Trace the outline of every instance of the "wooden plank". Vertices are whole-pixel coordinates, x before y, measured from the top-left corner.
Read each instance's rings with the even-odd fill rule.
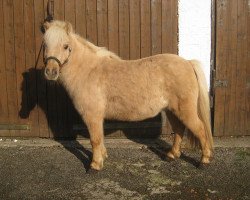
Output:
[[[178,54],[178,1],[176,0],[172,0],[172,13],[173,11],[172,17],[173,15],[172,20],[172,30],[173,32],[172,37],[172,52],[170,53]]]
[[[75,7],[75,0],[65,0],[65,11],[64,15],[65,17],[65,21],[67,21],[71,23],[72,25],[74,30],[75,30],[75,26],[76,22],[75,19],[76,21],[75,12],[76,8]]]
[[[56,133],[57,132],[58,122],[57,101],[57,91],[56,87],[58,86],[52,82],[50,82],[46,81],[47,95],[46,93],[47,101],[47,117],[49,129],[49,137],[53,137],[54,133]],[[64,0],[57,0],[55,1],[54,2],[54,18],[60,20],[64,20],[64,4]],[[44,0],[44,17],[46,18],[48,14],[47,12],[48,0]],[[55,11],[59,10],[63,14],[59,14]]]
[[[250,68],[248,65],[247,69],[246,78],[246,95],[247,93],[246,100],[246,110],[247,114],[246,121],[246,135],[250,135]],[[250,63],[250,5],[248,2],[248,7],[247,24],[248,31],[247,36],[247,43],[248,51],[247,49],[248,54],[247,59],[247,63]]]
[[[57,0],[55,1],[54,2],[54,19],[59,20],[60,20],[64,21],[65,19],[65,6],[66,6],[65,4],[67,0]]]
[[[57,111],[56,120],[51,122],[54,123],[51,127],[51,132],[50,137],[56,138],[60,137],[64,137],[64,134],[67,134],[69,129],[68,116],[69,111],[68,107],[69,101],[67,97],[67,95],[64,89],[60,84],[56,84],[52,90],[56,91],[55,92],[52,97],[54,102],[52,103],[56,105],[56,108],[52,108],[56,113]],[[67,13],[67,18],[65,18],[66,8],[68,9],[67,12],[75,5],[68,5],[70,2],[66,0],[59,0],[54,2],[54,18],[72,23],[71,17],[72,19],[73,17],[72,13]],[[71,25],[74,26],[74,23]],[[69,8],[66,6],[70,6]]]
[[[129,33],[129,0],[119,0],[119,55],[124,59],[129,59],[129,50],[130,50],[129,46],[130,42]]]
[[[173,47],[173,42],[174,44],[173,37],[171,37],[175,34],[173,29],[172,23],[173,25],[173,18],[174,18],[173,14],[173,10],[175,9],[173,6],[173,0],[165,1],[163,0],[162,3],[162,53],[172,53]]]
[[[216,49],[216,0],[212,0],[211,3],[211,47],[210,64],[210,87],[209,91],[210,97],[210,103],[211,111],[210,109],[211,115],[211,122],[212,134],[214,130],[214,98],[215,94],[213,85],[213,81],[215,78],[215,65],[216,61],[215,57]]]
[[[151,25],[151,21],[150,0],[141,0],[141,57],[147,57],[151,55],[151,31],[150,27]]]
[[[119,25],[119,13],[120,15],[119,6],[119,1],[115,0],[108,0],[108,46],[109,50],[119,55],[119,50],[120,52],[119,46],[119,42],[120,38],[119,31],[120,26]],[[121,135],[121,131],[119,130],[104,130],[105,134],[105,136],[108,135],[112,137],[120,137]],[[104,127],[106,123],[107,122],[104,122]]]
[[[37,99],[37,90],[36,85],[37,87],[36,76],[37,76],[36,71],[33,71],[35,63],[35,36],[34,29],[35,31],[34,22],[34,1],[32,0],[24,0],[24,26],[25,32],[24,36],[25,50],[25,61],[26,71],[28,72],[27,83],[27,88],[28,104],[30,112],[30,119],[31,131],[29,134],[24,136],[39,136],[39,125],[38,120]]]
[[[118,23],[118,1],[116,0],[108,0],[108,37],[109,47],[108,45],[109,50],[117,54],[119,53],[119,46]]]
[[[140,36],[141,38],[140,31],[140,0],[132,0],[134,1],[130,1],[129,7],[130,15],[129,17],[130,21],[130,59],[139,59],[140,57]]]
[[[97,45],[97,13],[96,6],[97,8],[96,1],[97,0],[86,0],[86,11],[87,29],[87,35],[86,35],[88,40],[96,45]]]
[[[174,0],[171,0],[167,1],[162,1],[162,53],[170,53],[177,54],[178,52],[178,1]]]
[[[36,0],[34,4],[35,24],[35,44],[36,64],[35,69],[37,76],[37,98],[38,110],[39,130],[39,136],[42,137],[49,137],[49,133],[47,115],[47,92],[46,81],[43,74],[43,70],[44,66],[43,61],[42,40],[42,34],[40,30],[40,27],[41,23],[44,19],[45,18],[43,9],[44,7],[44,1],[42,0]]]
[[[109,48],[108,47],[108,21],[107,23],[108,17],[108,9],[107,0],[97,0],[97,24],[98,42],[98,46],[105,47]]]
[[[215,79],[218,80],[222,80],[226,79],[227,56],[228,54],[228,33],[227,35],[228,27],[228,19],[227,15],[228,5],[228,1],[226,0],[218,0],[216,3],[217,10],[216,27],[217,27],[216,38],[217,43],[216,46],[216,75]],[[226,88],[222,87],[218,87],[216,88],[215,89],[215,103],[214,124],[214,135],[216,136],[220,136],[224,135],[224,121],[225,105],[224,107],[225,99],[225,92]]]
[[[61,137],[65,138],[69,137],[72,130],[72,126],[75,119],[75,115],[73,107],[72,102],[68,96],[68,95],[62,85],[57,85],[57,102],[58,122],[58,128],[56,132],[54,132],[54,137]],[[75,29],[76,25],[76,17],[75,12],[76,8],[75,1],[73,1],[65,0],[64,5],[64,10],[57,9],[55,10],[55,14],[59,15],[62,19],[64,16],[64,19],[72,24],[73,29]]]
[[[167,0],[169,1],[162,0],[162,53],[169,53],[178,54],[178,1],[176,0]],[[162,134],[169,134],[174,133],[173,127],[178,126],[180,126],[180,122],[171,112],[167,111],[165,117],[162,113],[162,123],[163,125],[162,130]]]
[[[228,84],[227,88],[225,92],[225,103],[224,101],[225,109],[225,126],[224,135],[234,135],[235,133],[234,127],[235,117],[235,108],[237,99],[236,94],[236,90],[235,86],[236,80],[237,53],[237,17],[238,13],[237,8],[237,1],[233,1],[231,0],[227,2],[229,4],[227,12],[228,21],[230,22],[228,29],[227,36],[229,38],[228,43],[228,53],[227,57],[228,63],[226,67],[226,72],[227,72],[226,76],[228,80]]]
[[[76,14],[75,12],[76,18],[76,33],[77,33],[82,37],[86,38],[86,28],[87,24],[86,19],[86,4],[85,0],[76,0],[75,6],[76,8]],[[75,123],[76,124],[83,123],[83,122],[79,114],[75,111],[74,110],[75,115],[74,118],[74,122],[73,127]],[[75,137],[74,134],[76,134],[74,131],[73,133],[73,137]]]
[[[0,91],[0,119],[1,123],[7,123],[9,122],[8,111],[8,107],[7,88],[7,82],[5,64],[5,46],[4,27],[4,15],[3,4],[3,0],[0,0],[0,47],[1,45],[0,52],[0,86],[1,84]],[[1,129],[0,134],[0,136],[9,136],[10,132],[8,131],[2,131]]]
[[[240,135],[244,135],[245,133],[246,121],[246,106],[245,102],[246,98],[246,73],[247,65],[249,65],[249,63],[247,63],[247,23],[248,5],[248,1],[246,0],[238,0],[238,28],[237,32],[238,36],[237,41],[237,64],[236,77],[237,75],[236,84],[236,96],[235,121],[235,134]]]
[[[67,108],[67,104],[65,90],[58,84],[48,83],[47,86],[47,104],[48,112],[47,117],[49,125],[50,131],[50,137],[56,137],[61,134],[62,130],[68,131],[67,127],[66,129],[67,123],[67,118],[68,112],[66,108]],[[54,19],[61,20],[65,20],[64,14],[65,12],[65,1],[63,0],[56,0],[58,1],[54,1]],[[47,0],[45,0],[44,5],[45,9],[47,8]],[[46,9],[45,12],[45,16],[47,16],[47,14]]]
[[[44,14],[44,18],[46,18],[48,13],[47,12],[47,5],[49,0],[43,0],[44,2],[44,6],[43,10]],[[42,22],[43,22],[43,21],[42,20]]]
[[[13,29],[14,25],[13,13],[14,11],[13,1],[11,0],[5,0],[3,3],[4,23],[4,27],[5,45],[4,43],[5,49],[6,72],[7,84],[7,95],[9,119],[8,123],[14,123],[18,122],[18,115],[17,96],[16,76],[15,65],[15,60],[12,58],[15,58],[15,52],[14,33]],[[11,130],[10,133],[11,136],[15,136],[16,132],[17,131]]]
[[[21,116],[23,116],[24,112],[28,112],[27,98],[27,94],[26,87],[27,87],[26,80],[24,75],[25,71],[25,58],[24,31],[24,25],[23,27],[24,22],[23,18],[24,14],[23,9],[23,0],[19,0],[21,1],[13,1],[14,5],[14,29],[15,51],[15,63],[17,87],[17,95],[18,109],[19,113],[20,113],[19,118],[18,122],[22,124],[28,124],[29,118],[29,116],[24,117],[20,117]],[[21,137],[23,133],[20,134],[20,131],[16,131],[16,135]],[[25,133],[28,134],[30,133]]]
[[[27,125],[23,124],[2,124],[1,122],[0,126],[0,130],[17,130],[15,131],[20,130],[18,131],[22,130],[23,131],[28,130],[31,128]]]
[[[76,0],[75,6],[76,8],[76,14],[75,12],[76,18],[76,32],[81,36],[85,38],[86,38],[86,15],[85,17],[86,9],[85,0]]]
[[[152,43],[152,55],[160,54],[162,50],[162,39],[161,41],[162,30],[161,23],[162,25],[161,12],[161,0],[151,0],[151,25]]]

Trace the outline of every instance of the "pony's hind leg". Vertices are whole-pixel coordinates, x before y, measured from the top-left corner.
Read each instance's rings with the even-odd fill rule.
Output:
[[[175,132],[174,140],[173,145],[171,149],[167,154],[168,157],[172,159],[178,158],[182,155],[181,154],[180,148],[183,136],[183,133],[181,132]]]
[[[209,144],[208,138],[206,136],[204,125],[204,124],[200,119],[197,112],[197,106],[191,101],[185,101],[187,102],[180,103],[179,109],[176,113],[177,115],[183,123],[194,135],[199,141],[201,146],[202,154],[201,162],[205,164],[209,163],[210,161],[211,156],[212,152],[211,148]]]
[[[212,155],[211,156],[212,152],[210,147],[209,147],[205,133],[205,130],[203,122],[199,119],[197,119],[193,122],[187,122],[187,125],[192,132],[195,136],[200,141],[202,153],[201,163],[207,164],[210,163],[210,159]]]
[[[167,113],[168,119],[172,128],[172,129],[174,133],[175,134],[174,139],[173,145],[171,149],[167,154],[168,157],[172,159],[179,158],[181,154],[181,149],[180,151],[181,144],[185,129],[185,127],[182,122],[173,115],[170,111],[166,111]]]

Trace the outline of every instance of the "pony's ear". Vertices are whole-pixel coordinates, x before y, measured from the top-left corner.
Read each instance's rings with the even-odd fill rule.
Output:
[[[69,34],[73,32],[73,28],[71,24],[72,23],[66,22],[65,23],[65,27],[64,27],[67,33],[68,34]]]
[[[49,28],[51,24],[47,21],[46,21],[41,25],[41,29],[42,33],[45,33]]]

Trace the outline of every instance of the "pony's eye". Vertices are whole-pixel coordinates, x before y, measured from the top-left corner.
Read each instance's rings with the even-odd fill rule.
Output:
[[[64,49],[67,50],[69,46],[68,45],[64,45]]]

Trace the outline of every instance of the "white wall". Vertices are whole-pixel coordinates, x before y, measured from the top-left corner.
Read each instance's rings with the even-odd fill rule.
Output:
[[[211,0],[179,0],[179,55],[187,59],[197,59],[201,61],[204,67],[206,78],[209,85],[210,83],[210,63],[211,41]]]

